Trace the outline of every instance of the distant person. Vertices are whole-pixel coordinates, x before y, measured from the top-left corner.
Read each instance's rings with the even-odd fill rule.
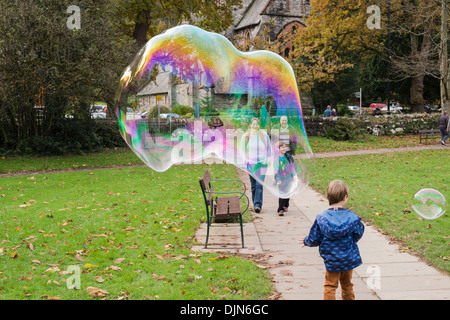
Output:
[[[381,110],[379,106],[377,106],[375,110],[374,109],[373,114],[374,116],[378,115],[382,115],[382,114]]]
[[[210,123],[209,124],[212,129],[219,128],[217,127],[222,127],[223,125],[223,121],[218,117],[213,117],[210,121]]]
[[[297,145],[297,137],[294,128],[288,124],[288,120],[287,116],[280,116],[280,124],[274,125],[270,133],[272,142],[277,140],[285,142],[286,146],[286,152],[294,156],[296,151]]]
[[[362,262],[357,244],[364,232],[364,226],[361,222],[361,218],[351,211],[344,208],[348,198],[349,190],[347,185],[342,180],[334,180],[327,187],[326,193],[330,208],[318,215],[315,220],[308,236],[299,241],[309,247],[319,246],[319,252],[324,261],[326,269],[324,291],[324,300],[336,300],[335,292],[340,282],[343,300],[355,300],[352,281],[352,270],[362,264]]]
[[[442,116],[439,118],[438,123],[439,128],[441,132],[441,141],[442,145],[445,145],[445,143],[449,136],[449,122],[448,111],[444,111]]]
[[[333,107],[331,114],[331,116],[337,116],[336,108],[335,110]]]
[[[254,210],[257,214],[261,212],[263,201],[263,185],[255,179],[257,178],[262,182],[264,181],[268,166],[269,158],[271,157],[272,149],[270,139],[265,130],[260,130],[260,123],[258,118],[253,118],[250,123],[250,126],[247,132],[242,136],[241,141],[240,150],[241,154],[244,158],[244,162],[250,179],[253,205]]]
[[[276,213],[280,216],[284,216],[284,212],[288,212],[289,203],[290,199],[286,197],[290,192],[293,186],[294,178],[297,173],[297,169],[293,158],[291,154],[287,153],[287,147],[286,143],[282,141],[278,141],[276,145],[276,151],[278,151],[276,155],[277,167],[274,178],[275,178],[274,184],[279,187],[279,205]]]
[[[324,112],[323,117],[330,117],[332,112],[331,107],[332,106],[328,105],[326,110]]]

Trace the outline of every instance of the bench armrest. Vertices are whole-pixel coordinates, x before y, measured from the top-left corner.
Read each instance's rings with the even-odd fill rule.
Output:
[[[244,188],[244,192],[248,191],[246,190],[246,186],[244,182],[242,180],[236,179],[212,179],[209,181],[221,181],[225,182],[236,181],[240,182],[243,186]]]

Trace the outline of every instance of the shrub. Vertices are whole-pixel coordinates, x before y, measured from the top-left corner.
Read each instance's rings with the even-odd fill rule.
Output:
[[[87,152],[93,152],[100,151],[104,148],[124,147],[127,145],[120,134],[117,122],[105,120],[98,120],[88,119],[84,120],[66,119],[57,122],[54,126],[52,131],[46,134],[41,134],[32,136],[25,139],[21,139],[7,145],[0,146],[0,153],[3,155],[8,154],[31,155],[40,155],[44,156],[72,154],[83,154]]]
[[[155,106],[151,108],[149,112],[148,118],[156,118],[158,115],[158,106]],[[159,106],[159,112],[160,114],[165,113],[171,113],[171,109],[165,106]]]
[[[339,141],[356,141],[363,140],[366,135],[365,129],[357,126],[351,119],[347,118],[339,118],[337,121],[335,126],[331,127],[327,127],[325,130],[325,136],[334,140]]]
[[[200,115],[205,117],[208,118],[216,116],[220,116],[219,110],[218,112],[214,107],[215,106],[208,106],[206,107],[202,107],[200,111]]]
[[[188,106],[182,105],[174,105],[172,108],[172,112],[175,113],[180,114],[178,115],[182,116],[189,114],[193,114],[194,113],[194,109]]]
[[[353,116],[353,112],[350,110],[349,110],[347,105],[345,104],[338,104],[336,107],[338,116],[354,117]]]

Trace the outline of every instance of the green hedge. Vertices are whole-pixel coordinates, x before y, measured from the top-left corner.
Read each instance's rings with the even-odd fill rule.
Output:
[[[0,155],[10,155],[14,154],[21,155],[51,155],[80,154],[99,151],[105,148],[124,147],[127,145],[119,133],[118,121],[110,120],[97,120],[89,119],[85,120],[65,119],[57,122],[50,134],[35,135],[25,139],[11,139],[7,143],[0,138]]]
[[[360,133],[361,129],[368,134],[380,136],[406,135],[413,134],[417,134],[420,129],[438,129],[437,122],[440,115],[436,114],[431,115],[425,114],[399,114],[397,115],[369,116],[356,116],[351,118],[345,117],[330,117],[326,118],[319,116],[304,116],[304,123],[307,134],[311,136],[332,136],[341,137],[348,133],[349,136],[353,134],[348,131],[357,130],[357,136]]]

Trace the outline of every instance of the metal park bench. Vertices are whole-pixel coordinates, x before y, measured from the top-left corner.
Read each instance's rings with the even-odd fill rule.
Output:
[[[419,135],[420,143],[422,143],[422,140],[428,141],[429,140],[437,139],[438,137],[440,140],[441,136],[440,130],[436,129],[427,129],[425,130],[419,130]]]
[[[205,246],[207,248],[211,224],[213,222],[221,222],[231,220],[239,220],[240,226],[242,248],[244,248],[244,240],[242,216],[249,208],[249,200],[245,193],[246,189],[243,181],[236,179],[212,179],[208,170],[205,170],[204,174],[199,182],[201,187],[205,202],[207,219],[207,232]],[[238,181],[242,183],[244,187],[244,191],[218,191],[214,190],[213,181],[226,181],[224,182]],[[245,202],[241,206],[241,200],[244,196],[247,202],[245,207]]]

